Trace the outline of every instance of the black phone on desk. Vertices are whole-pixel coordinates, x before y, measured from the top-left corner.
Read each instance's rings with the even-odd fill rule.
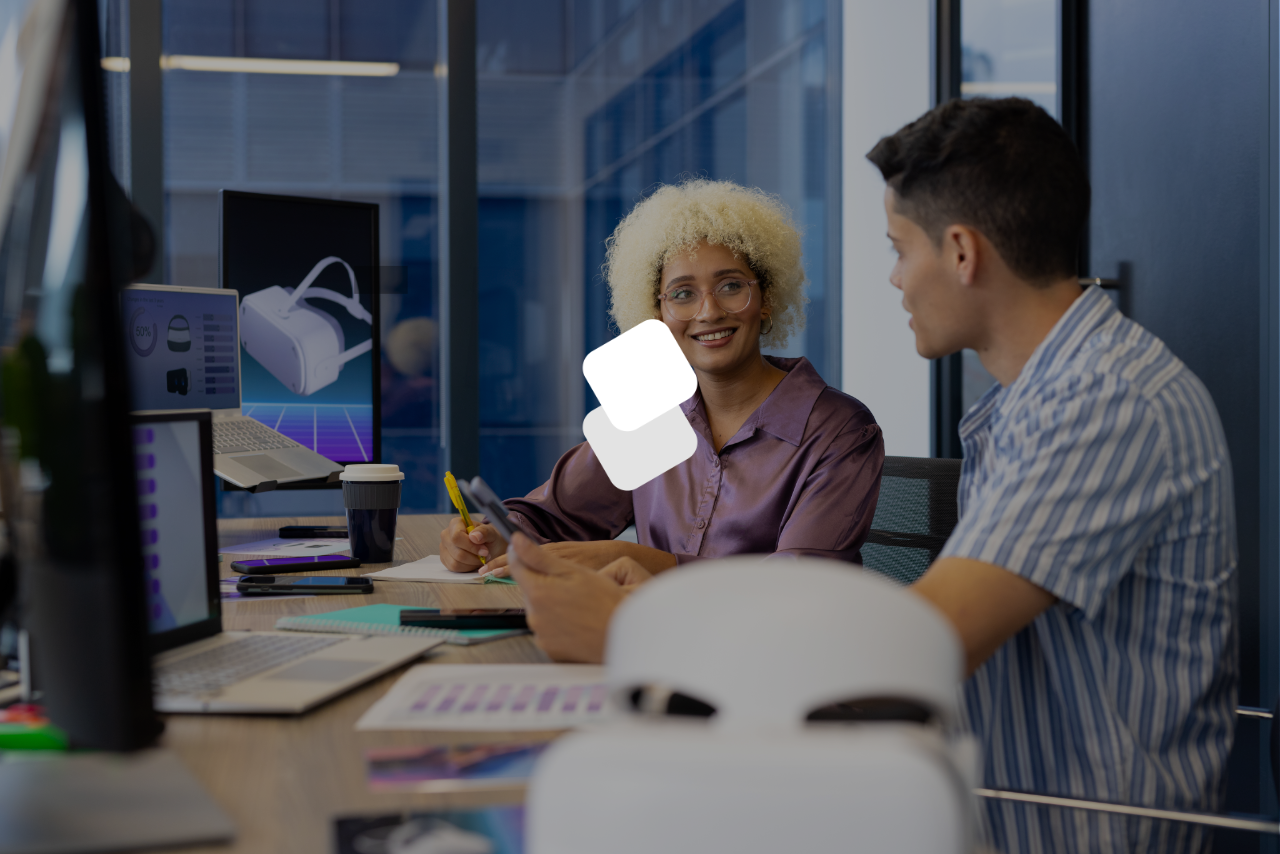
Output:
[[[520,529],[510,517],[505,507],[500,499],[480,476],[476,476],[469,482],[465,480],[458,481],[459,490],[470,504],[474,505],[478,511],[485,514],[489,523],[496,529],[506,542],[510,543],[514,532]]]
[[[527,629],[526,612],[521,608],[493,609],[476,608],[472,609],[460,608],[449,609],[402,609],[400,613],[400,625],[428,628],[467,629]]]
[[[230,568],[235,572],[248,575],[258,573],[271,572],[276,574],[354,568],[362,566],[360,560],[347,555],[320,555],[318,556],[296,556],[260,559],[250,559],[231,561]]]
[[[344,525],[337,526],[284,526],[278,529],[278,537],[283,538],[320,539],[346,539],[348,535],[348,528]]]
[[[312,576],[285,578],[273,576],[247,576],[238,582],[236,590],[244,595],[267,595],[283,593],[312,593],[321,594],[330,593],[341,594],[370,593],[374,590],[371,579],[359,577]]]

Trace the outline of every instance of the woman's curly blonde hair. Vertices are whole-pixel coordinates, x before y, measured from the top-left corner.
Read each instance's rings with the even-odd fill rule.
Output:
[[[621,222],[606,242],[607,251],[603,271],[610,290],[610,314],[622,333],[648,319],[660,317],[659,292],[662,267],[674,257],[694,251],[701,242],[724,246],[746,262],[758,279],[765,306],[774,324],[761,341],[763,347],[784,347],[792,332],[803,328],[806,278],[801,259],[801,239],[788,208],[777,198],[757,188],[746,188],[732,182],[696,179],[662,187],[636,206]]]

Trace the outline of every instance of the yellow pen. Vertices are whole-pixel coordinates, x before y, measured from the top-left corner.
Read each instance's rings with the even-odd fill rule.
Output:
[[[447,470],[444,479],[445,484],[453,503],[460,513],[468,534],[476,528],[472,522],[464,501],[459,491],[455,477]],[[481,557],[482,564],[488,564],[484,557]]]

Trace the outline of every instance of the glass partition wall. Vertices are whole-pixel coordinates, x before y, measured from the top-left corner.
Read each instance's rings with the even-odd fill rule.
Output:
[[[524,494],[545,480],[559,454],[582,439],[581,420],[595,404],[581,374],[581,358],[617,333],[607,318],[607,291],[600,274],[605,239],[628,211],[659,184],[688,177],[729,178],[780,195],[802,228],[810,287],[807,325],[783,355],[806,355],[830,384],[839,386],[839,0],[479,0],[477,46],[479,241],[479,353],[480,473],[503,495]],[[444,12],[435,0],[163,0],[164,55],[397,63],[387,76],[197,71],[171,67],[164,72],[165,277],[172,284],[217,288],[218,190],[229,189],[370,201],[380,205],[383,457],[407,471],[403,507],[410,512],[446,511],[440,415],[449,390],[440,373],[440,194]],[[338,496],[319,491],[298,496],[221,493],[224,516],[338,511]],[[128,3],[100,0],[112,40],[106,53],[128,58]],[[118,64],[108,83],[116,136],[129,133],[127,70]],[[114,165],[127,188],[128,156]]]
[[[1060,0],[960,0],[961,73],[960,92],[962,97],[1022,97],[1033,101],[1061,122],[1059,80],[1062,12]],[[966,411],[997,381],[985,370],[974,350],[962,352],[961,413]]]
[[[596,404],[579,371],[582,357],[617,334],[607,315],[607,291],[600,274],[605,240],[624,215],[658,185],[693,176],[733,180],[778,194],[790,207],[805,233],[804,256],[810,284],[807,326],[784,355],[806,355],[829,383],[839,386],[838,204],[838,3],[827,0],[718,0],[696,3],[663,0],[578,0],[571,3],[489,0],[479,5],[479,89],[481,276],[482,474],[504,494],[521,494],[544,481],[561,452],[582,439],[581,420]]]

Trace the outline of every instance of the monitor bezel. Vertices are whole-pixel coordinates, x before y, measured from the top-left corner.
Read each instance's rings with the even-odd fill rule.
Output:
[[[131,414],[131,426],[135,428],[141,425],[165,422],[196,422],[199,426],[203,523],[205,539],[205,562],[206,588],[210,616],[205,619],[162,632],[150,632],[150,648],[153,655],[215,635],[222,631],[222,616],[219,580],[218,545],[216,519],[216,497],[214,483],[212,431],[212,409],[179,411],[140,411]]]
[[[220,288],[230,290],[226,281],[226,260],[227,250],[224,231],[227,201],[263,201],[292,203],[335,208],[353,208],[362,210],[369,214],[371,249],[371,312],[372,353],[371,364],[372,444],[370,460],[332,460],[340,465],[382,463],[381,422],[381,357],[379,205],[375,203],[313,197],[258,193],[223,189],[218,192],[218,282]],[[288,488],[330,488],[334,485],[310,480],[282,485]],[[241,384],[240,395],[242,408],[244,403],[244,390]]]

